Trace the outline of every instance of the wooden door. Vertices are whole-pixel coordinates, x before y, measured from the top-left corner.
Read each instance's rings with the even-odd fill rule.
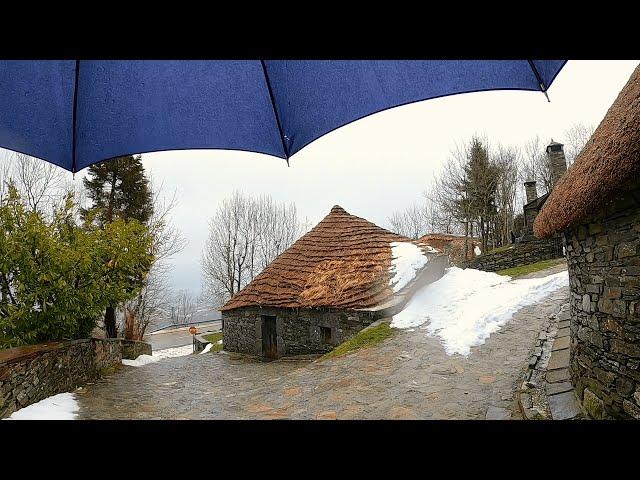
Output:
[[[276,316],[262,316],[262,352],[264,357],[267,358],[274,359],[278,357],[277,345]]]

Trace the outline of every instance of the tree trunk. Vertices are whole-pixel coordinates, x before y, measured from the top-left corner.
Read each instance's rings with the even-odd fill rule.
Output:
[[[110,306],[106,308],[104,320],[105,331],[107,338],[117,338],[117,330],[115,316],[115,308]]]

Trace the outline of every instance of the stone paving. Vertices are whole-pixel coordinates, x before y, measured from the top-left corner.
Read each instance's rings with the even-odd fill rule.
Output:
[[[171,358],[141,367],[124,367],[117,373],[77,391],[81,419],[428,419],[495,419],[522,418],[515,394],[544,322],[568,300],[568,288],[547,297],[537,304],[522,309],[483,345],[472,348],[469,357],[446,354],[438,338],[429,337],[424,329],[404,330],[377,346],[360,350],[340,358],[319,360],[301,359],[284,359],[267,363],[236,354],[218,353]]]
[[[556,313],[552,315],[546,329],[542,329],[534,355],[529,363],[529,369],[525,372],[524,381],[518,392],[519,405],[526,419],[541,419],[562,420],[585,418],[570,381],[569,366],[570,359],[569,346],[569,339],[570,305],[567,299]]]

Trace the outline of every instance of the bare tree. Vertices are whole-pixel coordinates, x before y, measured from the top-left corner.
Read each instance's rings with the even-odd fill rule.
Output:
[[[521,158],[521,173],[520,182],[537,181],[538,193],[541,195],[550,192],[552,187],[552,180],[550,159],[546,153],[546,147],[538,136],[536,136],[525,142],[523,149],[523,154]]]
[[[198,304],[197,297],[187,290],[179,290],[175,295],[173,303],[174,305],[174,319],[176,324],[186,324],[190,323],[197,310]]]
[[[171,222],[170,215],[177,203],[175,190],[169,198],[163,195],[163,183],[156,187],[150,179],[150,187],[152,192],[153,212],[147,224],[152,237],[152,253],[154,257],[154,261],[144,282],[144,286],[138,295],[123,305],[124,332],[126,338],[137,340],[142,339],[148,326],[166,318],[166,313],[171,303],[171,292],[169,279],[171,265],[167,262],[171,257],[184,249],[186,242],[181,233]]]
[[[519,169],[520,159],[520,153],[518,149],[514,147],[506,147],[499,144],[493,153],[493,160],[498,169],[499,174],[496,192],[496,205],[498,214],[496,218],[496,231],[500,244],[503,245],[510,243],[511,237],[511,233],[515,231],[514,220],[516,207],[518,204],[518,191],[520,175]]]
[[[585,125],[581,123],[575,123],[564,132],[565,142],[565,155],[568,165],[572,165],[575,159],[582,150],[591,137],[595,129],[595,125]]]
[[[421,204],[415,203],[403,210],[394,212],[388,219],[391,230],[399,234],[413,239],[417,239],[430,231],[430,224],[429,207],[426,200]]]
[[[6,151],[3,170],[0,174],[0,178],[4,177],[3,183],[11,179],[24,201],[26,207],[32,211],[38,211],[44,214],[50,214],[55,203],[62,197],[69,186],[65,171],[61,168],[48,162],[20,153]]]
[[[231,197],[224,200],[209,223],[209,233],[201,259],[203,277],[209,297],[215,306],[219,306],[239,291],[305,232],[308,228],[307,222],[299,220],[295,205],[279,204],[275,202],[268,196],[252,197],[236,191]]]

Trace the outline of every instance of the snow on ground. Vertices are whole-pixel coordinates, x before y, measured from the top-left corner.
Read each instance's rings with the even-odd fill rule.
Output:
[[[422,268],[428,262],[428,258],[418,246],[409,242],[391,242],[392,254],[392,260],[391,273],[395,275],[390,281],[393,291],[397,292],[405,286],[415,277],[416,271]]]
[[[187,355],[193,353],[193,346],[191,344],[180,347],[177,347],[159,350],[151,353],[153,355],[140,355],[134,360],[123,359],[122,364],[130,366],[139,367],[162,360],[162,359]]]
[[[200,354],[204,354],[209,352],[213,346],[213,344],[212,343],[208,343],[205,347],[200,353]]]
[[[393,317],[392,326],[399,328],[411,328],[426,324],[421,330],[426,330],[429,335],[440,337],[448,355],[456,354],[469,355],[471,347],[483,344],[489,335],[500,329],[520,308],[534,303],[552,292],[569,284],[567,271],[540,278],[513,280],[509,277],[473,269],[462,269],[451,266],[441,279],[420,289],[407,304],[403,310]]]
[[[78,404],[73,393],[62,393],[47,398],[36,403],[30,405],[15,412],[6,419],[10,420],[69,420],[74,419],[79,408]]]

